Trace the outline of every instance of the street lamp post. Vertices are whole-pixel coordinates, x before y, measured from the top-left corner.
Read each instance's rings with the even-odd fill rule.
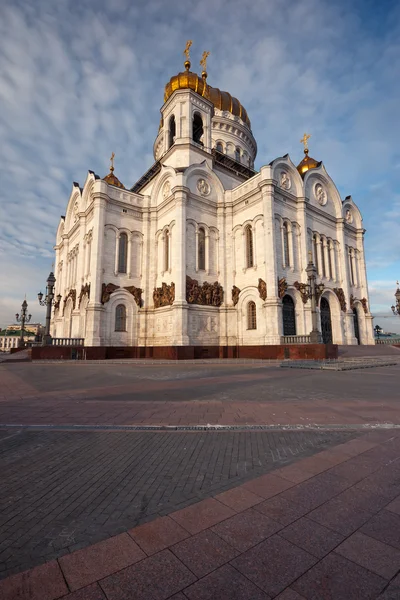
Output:
[[[322,337],[321,333],[318,328],[317,309],[317,293],[321,294],[324,288],[324,284],[317,284],[316,282],[317,270],[312,260],[312,254],[313,253],[309,252],[309,260],[308,265],[306,270],[308,277],[308,292],[311,302],[312,330],[310,334],[310,343],[322,343]]]
[[[51,317],[51,306],[57,303],[54,299],[54,288],[56,280],[53,273],[51,271],[47,280],[46,293],[44,300],[42,291],[38,293],[38,298],[39,304],[46,307],[46,315],[45,332],[42,341],[42,345],[47,345],[51,343],[50,327]],[[57,297],[58,304],[62,298],[60,294]]]
[[[27,315],[27,311],[28,305],[26,301],[26,299],[24,299],[21,309],[21,314],[16,313],[15,317],[17,322],[21,323],[21,328],[19,342],[19,347],[24,347],[24,338],[23,340],[25,324],[30,322],[32,314]]]
[[[395,294],[396,302],[396,306],[392,305],[391,308],[394,315],[396,315],[400,316],[400,292],[399,281],[396,282],[397,286],[397,289]]]

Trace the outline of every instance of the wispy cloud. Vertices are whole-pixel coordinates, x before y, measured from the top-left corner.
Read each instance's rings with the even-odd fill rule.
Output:
[[[259,149],[257,167],[288,151],[295,161],[301,158],[300,138],[305,130],[311,131],[311,154],[323,162],[344,196],[350,193],[363,211],[370,279],[400,277],[399,195],[400,171],[400,122],[398,118],[400,54],[400,6],[393,0],[376,5],[369,0],[351,2],[319,0],[290,0],[286,2],[204,0],[200,3],[174,0],[166,4],[160,0],[150,2],[123,0],[93,2],[3,0],[0,23],[0,105],[0,155],[2,174],[0,229],[1,279],[7,289],[0,305],[0,324],[8,324],[27,291],[29,300],[44,284],[52,261],[55,233],[60,214],[64,214],[72,180],[83,182],[88,168],[105,175],[111,150],[116,153],[116,174],[128,187],[152,164],[152,144],[157,133],[164,83],[182,67],[182,53],[186,39],[194,39],[192,64],[195,70],[203,49],[210,49],[209,82],[238,96],[248,110]],[[372,289],[372,308],[384,302]]]

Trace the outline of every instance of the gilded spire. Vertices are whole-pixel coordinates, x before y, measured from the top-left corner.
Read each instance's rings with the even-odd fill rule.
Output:
[[[110,163],[110,173],[103,178],[103,180],[107,182],[107,183],[115,186],[124,189],[124,186],[114,174],[114,162],[115,154],[113,151],[110,158],[111,165]]]
[[[184,65],[186,70],[189,71],[191,66],[190,57],[190,49],[192,45],[192,40],[188,40],[186,43],[186,45],[185,49],[183,53],[185,55],[186,59]]]
[[[113,173],[114,169],[114,162],[115,154],[113,151],[112,154],[110,158],[111,163],[110,168],[110,173]]]
[[[207,77],[207,70],[206,72],[207,64],[207,59],[210,54],[210,52],[208,51],[204,51],[202,57],[200,61],[200,65],[202,68],[202,75],[206,77],[205,78]]]
[[[307,154],[308,154],[309,151],[308,146],[308,139],[310,139],[311,135],[312,134],[308,134],[304,133],[304,135],[302,139],[301,138],[300,143],[304,144],[304,153]]]

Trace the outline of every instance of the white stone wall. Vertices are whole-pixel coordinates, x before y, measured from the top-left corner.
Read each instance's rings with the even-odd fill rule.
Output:
[[[278,293],[278,279],[286,279],[287,292],[294,300],[297,335],[307,335],[311,329],[310,302],[304,303],[295,283],[307,283],[308,252],[313,249],[313,235],[318,239],[318,279],[325,287],[323,294],[331,308],[333,342],[355,344],[353,307],[358,313],[361,343],[373,343],[372,316],[364,311],[365,299],[369,308],[361,215],[350,196],[343,201],[323,165],[307,173],[303,180],[288,156],[279,158],[246,181],[213,163],[211,149],[218,141],[241,146],[250,158],[254,158],[256,150],[254,138],[246,126],[223,115],[215,115],[209,101],[198,98],[194,92],[181,90],[171,97],[163,108],[165,124],[172,113],[178,119],[175,145],[167,149],[162,129],[156,140],[161,159],[161,170],[138,194],[110,186],[90,172],[83,188],[73,186],[65,217],[60,221],[56,242],[56,292],[64,297],[52,323],[53,334],[62,337],[84,337],[87,345],[271,344],[280,342],[283,332],[281,299]],[[224,301],[221,307],[186,305],[186,275],[200,282],[218,282],[224,288]],[[164,283],[175,283],[175,304],[154,310],[153,291]],[[191,141],[189,124],[196,109],[202,114],[206,142],[203,149]],[[128,236],[127,273],[118,273],[118,250],[121,233]],[[126,331],[115,332],[115,310],[121,302],[126,308]],[[205,269],[200,269],[198,263],[198,228],[205,230]],[[253,266],[248,266],[246,260],[246,229],[249,225],[253,236]],[[247,316],[248,302],[255,302],[257,327],[249,330]],[[138,306],[126,288],[132,286],[142,289],[142,305]],[[102,300],[102,286],[111,283],[119,288]],[[267,300],[260,299],[258,283],[261,278],[267,285]],[[343,290],[348,305],[343,311],[334,288]],[[288,230],[289,260],[284,259],[284,228]],[[237,305],[232,304],[232,285],[241,289]],[[79,297],[84,284],[90,284],[90,296]],[[332,277],[329,272],[328,247],[331,247]],[[230,128],[223,133],[224,120],[228,119]],[[168,243],[168,266],[165,262],[166,239]],[[325,276],[322,269],[322,251],[325,255]],[[75,309],[70,291],[76,291]],[[351,260],[355,280],[351,281]]]

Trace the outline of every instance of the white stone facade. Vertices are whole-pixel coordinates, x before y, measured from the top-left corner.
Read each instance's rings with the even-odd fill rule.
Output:
[[[326,286],[318,302],[318,311],[328,300],[331,318],[331,340],[339,344],[357,344],[353,310],[357,313],[359,343],[374,344],[374,338],[368,296],[361,213],[350,196],[343,200],[322,164],[307,171],[303,178],[288,156],[277,158],[257,173],[252,171],[257,146],[249,126],[236,115],[215,109],[211,101],[190,89],[177,89],[162,107],[163,121],[154,145],[155,166],[130,191],[108,183],[90,171],[82,189],[74,184],[65,215],[60,222],[56,238],[55,294],[61,294],[63,299],[52,319],[52,336],[57,337],[83,337],[87,346],[261,345],[281,343],[283,334],[305,336],[311,332],[311,301],[300,293],[307,282],[306,269],[311,251],[318,270],[318,280]],[[188,302],[187,276],[200,285],[217,283],[223,288],[223,302],[216,292],[204,290],[200,304]],[[202,129],[200,144],[193,139],[193,119],[201,116]],[[163,306],[154,308],[154,290],[164,284]],[[295,318],[284,326],[283,304]],[[169,131],[174,116],[174,135]],[[142,298],[135,297],[139,288]]]

